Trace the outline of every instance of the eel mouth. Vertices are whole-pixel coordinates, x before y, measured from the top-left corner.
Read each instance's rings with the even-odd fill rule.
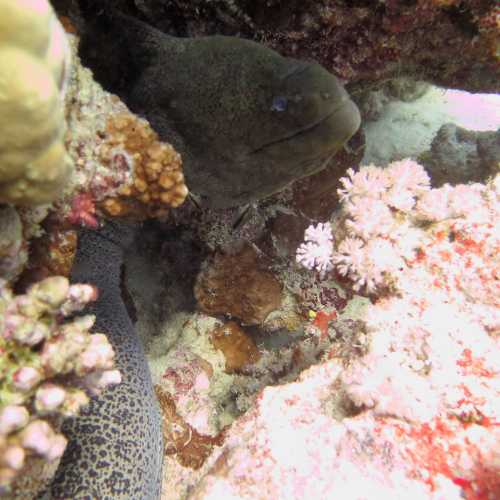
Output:
[[[361,119],[357,106],[348,97],[326,115],[314,122],[292,133],[278,139],[266,143],[248,152],[247,155],[253,155],[294,140],[304,140],[309,136],[314,135],[320,128],[324,127],[329,130],[329,135],[331,138],[330,145],[333,146],[347,141],[356,132],[360,125]]]

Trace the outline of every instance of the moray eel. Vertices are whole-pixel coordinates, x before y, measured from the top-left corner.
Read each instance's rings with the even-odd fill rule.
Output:
[[[147,118],[162,140],[172,143],[182,156],[188,187],[202,198],[206,205],[218,208],[234,206],[256,201],[280,190],[294,180],[314,173],[325,167],[327,162],[360,127],[359,111],[337,79],[320,65],[283,57],[260,44],[235,37],[217,36],[194,38],[179,38],[171,36],[124,14],[113,11],[104,13],[88,21],[83,29],[80,46],[81,61],[93,70],[95,78],[108,90],[119,95],[132,111]]]
[[[133,241],[135,231],[123,223],[109,222],[99,231],[82,230],[79,236],[78,247],[71,278],[73,282],[84,282],[96,285],[99,290],[99,298],[88,311],[96,316],[95,330],[105,332],[116,352],[116,363],[122,374],[122,383],[108,388],[100,395],[92,400],[77,418],[65,420],[63,431],[68,438],[69,443],[48,492],[43,495],[42,499],[155,500],[160,498],[163,452],[160,410],[154,393],[149,369],[142,346],[137,336],[121,297],[120,282],[120,271],[124,248]]]

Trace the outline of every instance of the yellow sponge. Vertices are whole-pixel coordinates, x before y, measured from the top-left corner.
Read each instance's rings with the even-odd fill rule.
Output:
[[[1,0],[0,5],[0,202],[18,205],[31,206],[52,201],[59,195],[72,169],[72,163],[66,152],[64,144],[65,127],[63,93],[69,70],[70,49],[64,31],[47,0]]]

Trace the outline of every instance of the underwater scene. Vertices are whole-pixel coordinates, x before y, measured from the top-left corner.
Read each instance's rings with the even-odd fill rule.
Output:
[[[374,499],[491,500],[500,499],[500,6],[493,0],[0,0],[0,499],[19,500],[370,500]]]

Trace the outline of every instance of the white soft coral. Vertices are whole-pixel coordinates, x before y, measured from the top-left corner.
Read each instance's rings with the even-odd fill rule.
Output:
[[[323,275],[333,268],[353,281],[356,292],[364,289],[371,294],[379,288],[390,288],[400,290],[404,285],[400,282],[403,271],[413,264],[423,250],[441,253],[439,259],[446,263],[451,254],[444,238],[448,235],[453,239],[457,233],[463,247],[474,245],[488,250],[490,260],[495,258],[495,247],[498,251],[498,240],[500,212],[499,189],[499,175],[487,185],[477,184],[452,186],[446,185],[438,189],[430,189],[429,178],[422,166],[410,159],[393,162],[385,170],[372,165],[361,167],[358,173],[349,168],[346,176],[340,180],[343,187],[337,191],[343,204],[337,223],[337,240],[332,246],[331,229],[329,225],[309,226],[305,236],[306,243],[302,244],[297,251],[297,261],[310,269],[317,269]],[[470,289],[476,288],[470,269],[479,269],[484,258],[468,251],[468,261],[463,260],[457,245],[450,244],[454,251],[453,259],[454,275],[458,273],[471,284]],[[463,261],[459,266],[457,259]],[[439,240],[438,249],[435,243]]]
[[[297,262],[309,269],[315,269],[323,275],[334,267],[331,259],[333,249],[332,245],[333,237],[330,224],[326,223],[321,223],[316,226],[310,225],[305,232],[305,242],[301,244],[297,250],[296,257]]]

